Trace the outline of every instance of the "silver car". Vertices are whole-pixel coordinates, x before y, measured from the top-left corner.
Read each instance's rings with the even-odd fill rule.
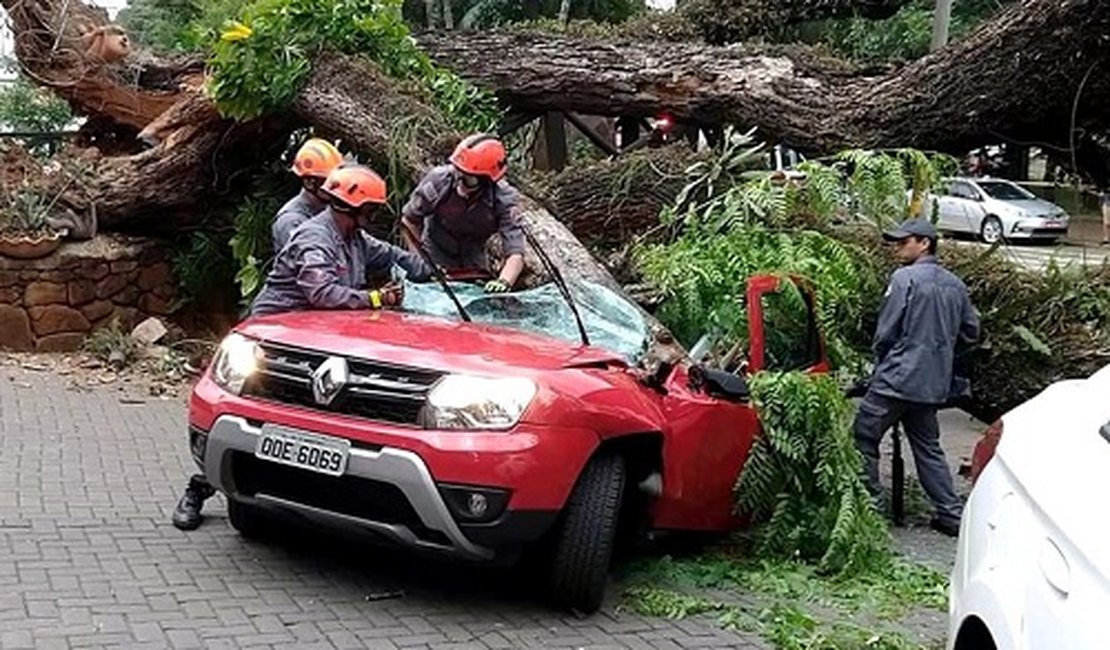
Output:
[[[1054,241],[1067,234],[1070,216],[1059,206],[1039,198],[1013,182],[992,178],[954,178],[943,181],[944,196],[931,195],[927,205],[936,209],[938,230],[950,232],[970,233],[990,244],[1003,240],[1031,240]]]

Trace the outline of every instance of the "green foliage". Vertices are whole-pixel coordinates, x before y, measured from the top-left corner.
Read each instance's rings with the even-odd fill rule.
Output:
[[[928,53],[932,36],[933,0],[919,0],[903,7],[891,17],[878,21],[860,17],[828,20],[785,29],[781,39],[786,42],[801,40],[824,43],[847,58],[866,63],[881,63],[894,60],[913,60]],[[959,40],[1010,0],[967,0],[953,4],[950,40]]]
[[[9,129],[17,131],[40,132],[52,132],[61,130],[73,120],[73,116],[67,103],[48,90],[38,87],[20,75],[12,82],[0,88],[0,124]]]
[[[462,5],[456,11],[460,17],[458,26],[462,29],[476,29],[502,27],[511,23],[524,23],[533,28],[560,30],[563,26],[556,21],[561,0],[537,0],[531,3],[514,0],[477,0]],[[570,7],[570,22],[580,24],[619,23],[645,12],[645,3],[641,0],[573,0]]]
[[[760,416],[763,434],[756,438],[736,487],[738,510],[767,522],[760,530],[759,554],[815,560],[824,572],[858,572],[886,552],[888,540],[885,525],[877,513],[859,475],[862,462],[853,442],[850,426],[851,407],[834,381],[825,376],[812,376],[800,372],[756,374],[750,381],[754,403]]]
[[[1001,248],[984,251],[948,245],[940,250],[943,261],[967,285],[971,299],[980,311],[982,335],[971,369],[972,386],[991,386],[991,392],[977,391],[977,400],[993,406],[980,417],[990,419],[1040,392],[1048,383],[1068,377],[1087,376],[1106,365],[1110,346],[1110,266],[1088,268],[1050,264],[1044,272],[1035,272],[1019,268],[1007,258]]]
[[[91,333],[83,344],[83,349],[107,363],[119,368],[129,366],[138,359],[140,350],[136,340],[131,337],[129,333],[122,328],[118,318],[113,318],[109,326],[100,328]]]
[[[31,234],[40,233],[50,230],[48,217],[57,200],[57,195],[51,196],[45,189],[25,183],[16,188],[5,188],[0,194],[0,229],[7,231]]]
[[[700,203],[718,196],[721,190],[737,183],[742,173],[754,169],[758,163],[758,155],[764,146],[753,139],[754,128],[743,134],[735,132],[729,125],[725,130],[721,152],[709,160],[695,162],[684,172],[691,179],[678,195],[674,202],[677,209]]]
[[[699,614],[714,614],[720,626],[758,632],[776,648],[786,649],[811,648],[884,648],[896,650],[920,647],[907,639],[897,622],[913,609],[925,608],[943,612],[947,602],[947,579],[932,569],[889,555],[880,557],[863,571],[827,577],[813,566],[796,560],[756,559],[744,548],[713,551],[693,557],[675,558],[670,556],[642,561],[628,569],[623,605],[643,615],[680,619]],[[713,589],[714,599],[692,595]]]
[[[193,231],[172,252],[171,265],[178,284],[178,306],[190,303],[204,297],[217,288],[229,286],[235,274],[235,265],[227,238],[216,232]]]
[[[261,289],[273,259],[272,227],[275,215],[280,207],[299,190],[294,178],[288,173],[286,165],[278,164],[266,169],[253,180],[250,191],[240,201],[236,208],[234,216],[234,233],[230,240],[231,253],[238,270],[235,275],[235,280],[239,287],[242,304],[249,305]]]
[[[289,105],[307,80],[313,59],[326,49],[364,56],[376,62],[384,72],[396,78],[423,84],[435,102],[456,128],[470,130],[489,127],[496,119],[493,100],[446,70],[435,67],[413,40],[403,19],[400,0],[255,0],[244,8],[239,21],[228,22],[214,46],[209,62],[211,74],[209,90],[223,114],[239,119],[245,119],[279,111]]]
[[[913,189],[919,196],[947,172],[952,159],[909,150],[883,152],[849,151],[827,160],[802,162],[798,170],[805,178],[785,179],[768,174],[734,173],[726,171],[755,154],[755,149],[739,139],[734,149],[725,151],[720,161],[698,167],[699,176],[662,215],[663,223],[682,231],[669,243],[638,246],[635,259],[645,279],[666,297],[658,315],[686,345],[692,345],[708,328],[732,339],[746,332],[746,314],[740,301],[750,277],[763,273],[800,275],[813,285],[817,300],[817,313],[834,366],[847,373],[858,373],[869,356],[870,320],[886,282],[884,263],[872,251],[833,236],[831,226],[835,221],[858,220],[878,228],[908,217]]]
[[[197,44],[190,41],[187,36],[189,26],[201,16],[200,4],[195,0],[132,0],[118,12],[117,22],[126,29],[130,39],[159,53],[173,53],[193,50]]]
[[[701,213],[686,213],[692,219],[706,219],[708,226],[694,221],[674,242],[643,247],[637,251],[637,263],[645,278],[666,297],[658,315],[686,345],[690,345],[709,330],[730,341],[746,335],[747,314],[742,301],[749,278],[760,273],[789,274],[802,276],[816,288],[816,316],[823,330],[830,357],[838,367],[853,368],[862,361],[853,347],[866,323],[864,296],[880,292],[875,274],[864,266],[865,258],[846,244],[814,230],[776,231],[758,224],[738,221],[745,209],[764,215],[781,208],[755,202],[769,195],[751,191],[749,185],[706,206]]]

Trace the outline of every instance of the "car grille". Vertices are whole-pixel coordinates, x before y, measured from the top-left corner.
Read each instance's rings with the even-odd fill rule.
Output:
[[[406,526],[419,538],[429,542],[447,545],[449,540],[442,532],[427,528],[401,489],[389,483],[346,475],[337,477],[328,476],[259,459],[246,452],[232,452],[232,479],[237,493],[247,496],[263,494],[326,510],[381,523]]]
[[[443,373],[397,366],[348,357],[349,381],[328,405],[318,404],[314,397],[311,382],[312,372],[333,355],[270,343],[261,343],[262,357],[259,362],[257,371],[244,385],[243,394],[249,396],[317,410],[339,413],[369,419],[409,425],[418,425],[427,392]]]

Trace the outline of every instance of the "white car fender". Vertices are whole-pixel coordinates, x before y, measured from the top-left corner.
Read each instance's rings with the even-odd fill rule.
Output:
[[[978,618],[989,631],[998,650],[1019,650],[1011,633],[1011,622],[1006,620],[1007,608],[997,601],[993,590],[987,585],[981,582],[967,586],[964,592],[961,607],[964,613],[963,618],[957,621],[950,617],[950,629],[948,639],[947,650],[965,650],[956,646],[958,635],[963,626],[973,617]],[[978,650],[977,648],[967,648],[966,650]]]

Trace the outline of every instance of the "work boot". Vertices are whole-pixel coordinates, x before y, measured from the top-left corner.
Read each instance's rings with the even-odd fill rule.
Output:
[[[929,524],[932,529],[945,535],[954,538],[959,536],[960,526],[960,522],[938,517],[934,517]]]
[[[172,520],[174,526],[182,530],[193,530],[199,527],[203,519],[201,512],[204,501],[214,494],[214,490],[203,477],[193,476],[190,481],[183,495],[179,501],[173,513]]]

